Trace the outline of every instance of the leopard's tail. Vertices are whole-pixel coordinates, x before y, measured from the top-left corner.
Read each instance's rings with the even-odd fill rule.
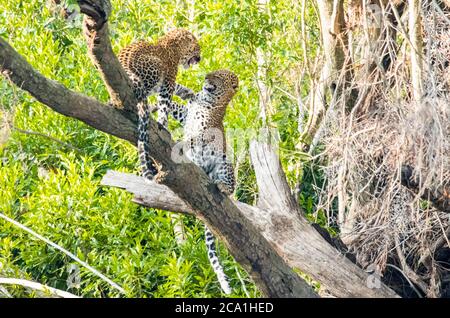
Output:
[[[150,111],[148,106],[146,102],[140,102],[138,105],[138,116],[139,114],[138,123],[138,140],[137,145],[140,162],[140,166],[142,175],[146,180],[152,180],[153,178],[158,172],[152,159],[149,154],[149,132],[148,132],[150,116]]]
[[[219,262],[217,255],[216,249],[215,238],[211,232],[205,224],[205,238],[209,260],[217,277],[222,290],[226,294],[231,294],[231,289],[229,285],[228,278],[225,274],[223,268]]]

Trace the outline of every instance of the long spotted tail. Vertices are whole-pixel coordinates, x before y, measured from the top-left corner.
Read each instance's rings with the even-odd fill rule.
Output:
[[[226,276],[217,256],[216,249],[215,239],[213,235],[205,224],[205,238],[209,260],[217,277],[222,290],[226,294],[231,294],[231,289],[229,285],[227,276]]]
[[[149,126],[150,112],[149,108],[146,102],[140,102],[138,105],[138,113],[139,117],[138,122],[138,140],[137,145],[140,162],[140,165],[142,176],[146,179],[151,181],[158,171],[155,166],[149,154],[149,134],[148,130]]]

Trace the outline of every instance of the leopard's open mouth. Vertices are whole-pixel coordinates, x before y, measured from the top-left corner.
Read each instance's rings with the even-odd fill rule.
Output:
[[[191,66],[199,63],[201,59],[199,56],[193,56],[195,57],[191,57],[184,65],[184,68],[187,69],[191,67]]]

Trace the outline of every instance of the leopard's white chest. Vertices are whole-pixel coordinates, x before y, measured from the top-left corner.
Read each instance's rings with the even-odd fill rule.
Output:
[[[211,114],[211,110],[204,105],[197,102],[192,102],[188,104],[188,111],[184,127],[184,134],[185,138],[193,137],[198,135],[209,129],[212,118]]]

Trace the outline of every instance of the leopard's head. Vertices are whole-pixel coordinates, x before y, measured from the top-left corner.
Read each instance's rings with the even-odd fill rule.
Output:
[[[201,59],[200,50],[200,46],[196,38],[190,31],[183,29],[174,29],[166,34],[161,40],[160,43],[165,43],[169,49],[178,51],[176,55],[180,57],[179,64],[186,68],[186,69],[193,65],[199,63]]]
[[[222,69],[224,70],[218,70],[207,74],[205,80],[203,87],[203,93],[214,103],[225,105],[229,103],[238,90],[239,82],[237,75],[232,72],[228,70]]]

